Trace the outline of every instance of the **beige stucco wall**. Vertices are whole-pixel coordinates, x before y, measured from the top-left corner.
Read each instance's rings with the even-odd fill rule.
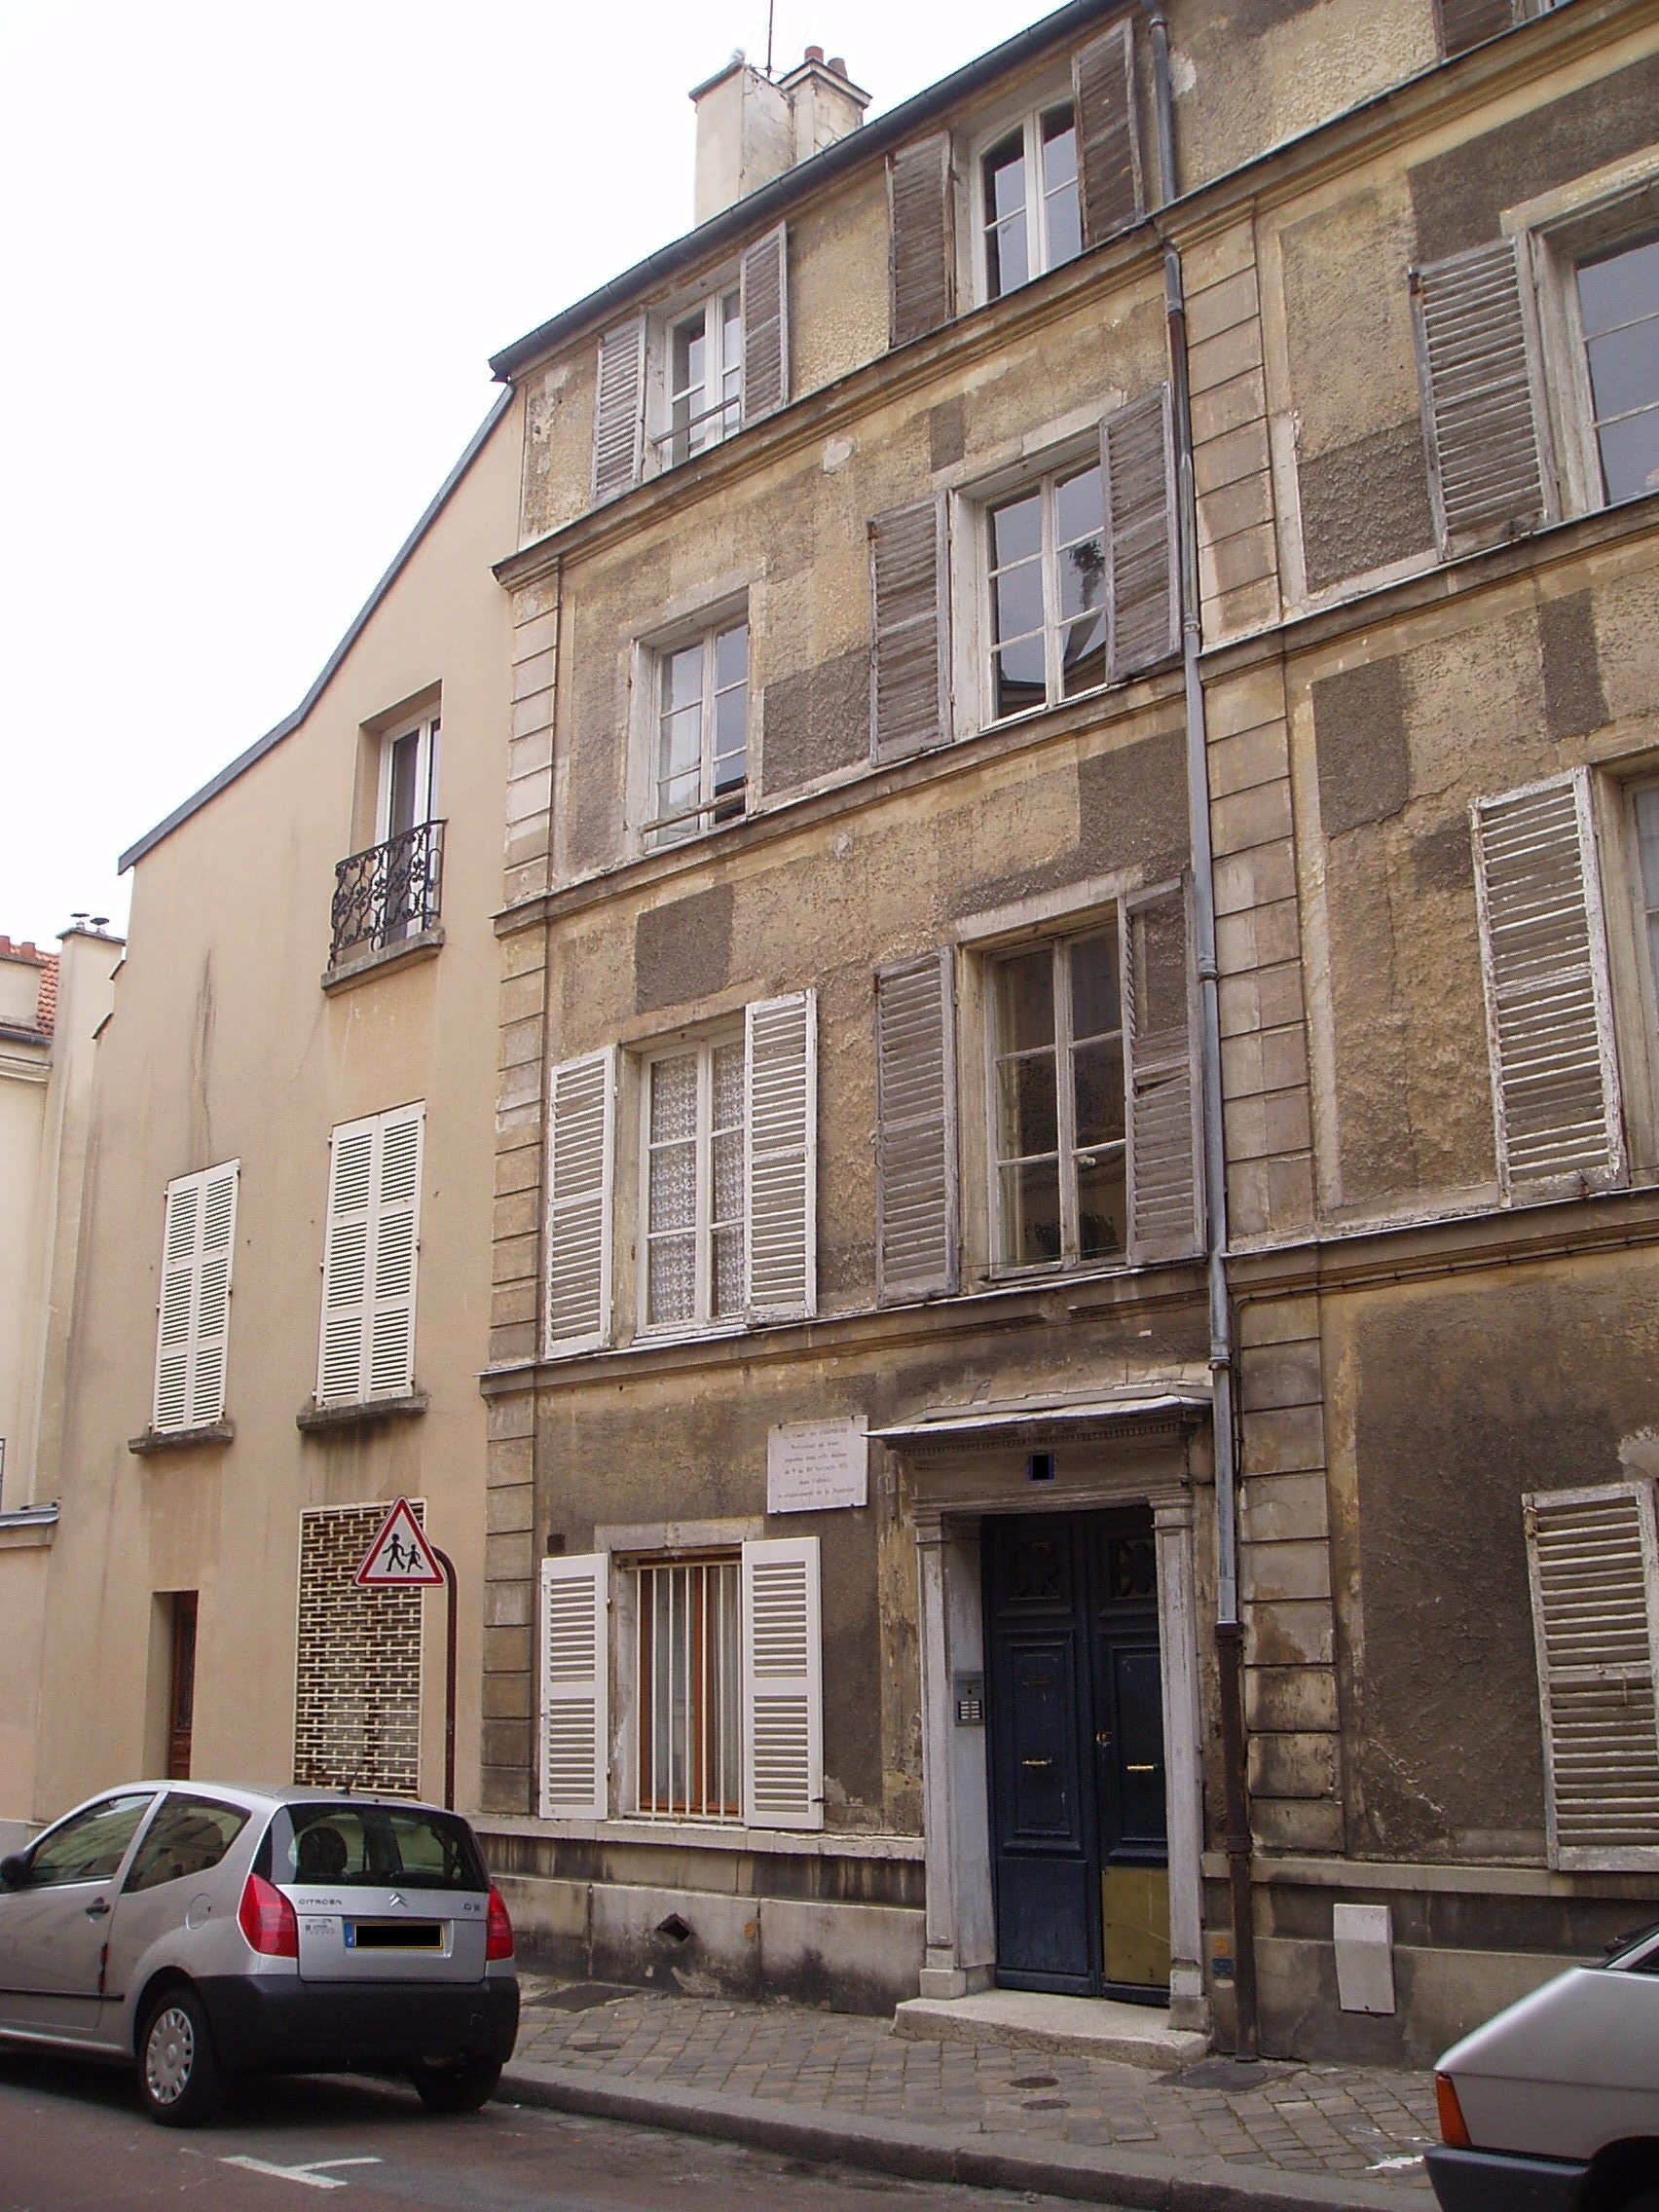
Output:
[[[489,918],[499,892],[508,707],[505,606],[489,567],[512,541],[521,426],[509,410],[302,725],[136,865],[130,948],[100,1051],[81,1310],[70,1362],[63,1512],[53,1556],[37,1812],[48,1813],[159,1756],[160,1672],[152,1639],[155,1591],[201,1590],[194,1771],[279,1781],[291,1776],[298,1542],[303,1508],[417,1495],[427,1499],[427,1530],[455,1558],[461,1584],[461,1680],[476,1681],[484,1418],[476,1383],[487,1329],[493,1082],[497,956]],[[335,1124],[418,1099],[426,1101],[415,1382],[431,1400],[424,1417],[306,1439],[294,1427],[314,1387],[329,1131]],[[441,951],[324,994],[335,865],[357,841],[363,727],[438,685],[442,692],[441,813],[448,819]],[[138,1457],[126,1447],[150,1421],[163,1198],[168,1179],[228,1160],[240,1161],[227,1402],[235,1442]],[[422,1786],[435,1793],[442,1783],[442,1597],[426,1605]],[[462,1699],[459,1794],[467,1800],[475,1758],[476,1695]]]
[[[6,1440],[6,1466],[0,1505],[15,1505],[22,1494],[24,1467],[21,1440],[24,1407],[32,1393],[27,1386],[28,1353],[39,1291],[35,1262],[35,1219],[43,1170],[42,1134],[45,1124],[50,1064],[49,1050],[0,1043],[0,1437]]]

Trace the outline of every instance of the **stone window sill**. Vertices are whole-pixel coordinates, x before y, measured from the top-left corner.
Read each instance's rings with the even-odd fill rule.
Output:
[[[151,1428],[128,1440],[128,1448],[130,1453],[141,1456],[187,1450],[200,1447],[224,1447],[234,1441],[235,1423],[227,1419],[183,1429],[166,1431]]]
[[[30,1548],[48,1548],[53,1544],[59,1514],[58,1504],[53,1503],[45,1506],[32,1506],[0,1512],[0,1550]]]
[[[297,1428],[305,1434],[362,1427],[387,1421],[423,1416],[427,1410],[429,1401],[426,1392],[417,1391],[407,1395],[320,1406],[313,1400],[295,1416]]]
[[[370,977],[434,957],[445,941],[445,933],[440,925],[399,941],[351,956],[326,970],[319,980],[326,994],[339,991]]]

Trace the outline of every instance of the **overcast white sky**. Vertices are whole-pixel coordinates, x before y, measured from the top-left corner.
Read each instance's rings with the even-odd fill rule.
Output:
[[[498,0],[490,9],[428,0],[289,0],[279,11],[201,0],[7,0],[0,8],[0,205],[5,211],[0,612],[8,707],[0,733],[0,933],[51,942],[76,909],[125,919],[128,891],[115,857],[295,705],[492,402],[487,355],[690,226],[693,119],[686,92],[739,48],[764,61],[767,0]],[[813,43],[845,58],[880,113],[1048,12],[1044,0],[956,0],[948,9],[885,0],[776,0],[775,59],[781,71]]]

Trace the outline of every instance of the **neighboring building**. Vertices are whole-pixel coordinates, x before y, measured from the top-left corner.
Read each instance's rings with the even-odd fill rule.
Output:
[[[801,166],[737,166],[779,96],[741,63],[701,91],[700,228],[508,349],[496,365],[525,401],[522,548],[503,564],[517,668],[503,963],[481,1799],[524,1926],[579,1970],[886,2004],[1001,1984],[1163,2000],[1173,2020],[1280,2050],[1418,2057],[1639,1913],[1659,1858],[1655,1557],[1654,835],[1659,35],[1650,9],[1582,0],[1553,13],[1428,0],[1148,13],[1082,1]],[[1226,1201],[1199,1167],[1225,1091]],[[1205,1230],[1228,1242],[1228,1295],[1210,1303]]]
[[[0,1671],[11,1687],[0,1719],[0,1820],[26,1813],[33,1801],[40,1644],[49,1561],[55,1525],[65,1358],[75,1292],[77,1253],[87,1174],[89,1113],[95,1039],[112,1002],[111,977],[122,943],[77,920],[52,954],[0,935]]]
[[[488,567],[512,530],[520,440],[504,394],[299,710],[123,856],[134,875],[129,945],[97,1053],[93,1184],[66,1377],[33,1811],[49,1815],[94,1788],[141,1773],[347,1781],[440,1795],[445,1783],[444,1601],[357,1591],[351,1577],[387,1505],[407,1493],[460,1571],[460,1678],[477,1678],[485,1409],[475,1382],[488,1311],[496,956],[490,916],[498,900],[508,668],[505,608]],[[460,1713],[459,1771],[475,1762],[476,1700]]]

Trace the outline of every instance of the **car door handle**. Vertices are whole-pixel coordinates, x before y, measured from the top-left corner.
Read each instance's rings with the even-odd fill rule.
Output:
[[[111,1909],[108,1899],[98,1898],[83,1909],[89,1919],[95,1919],[107,1916]]]

